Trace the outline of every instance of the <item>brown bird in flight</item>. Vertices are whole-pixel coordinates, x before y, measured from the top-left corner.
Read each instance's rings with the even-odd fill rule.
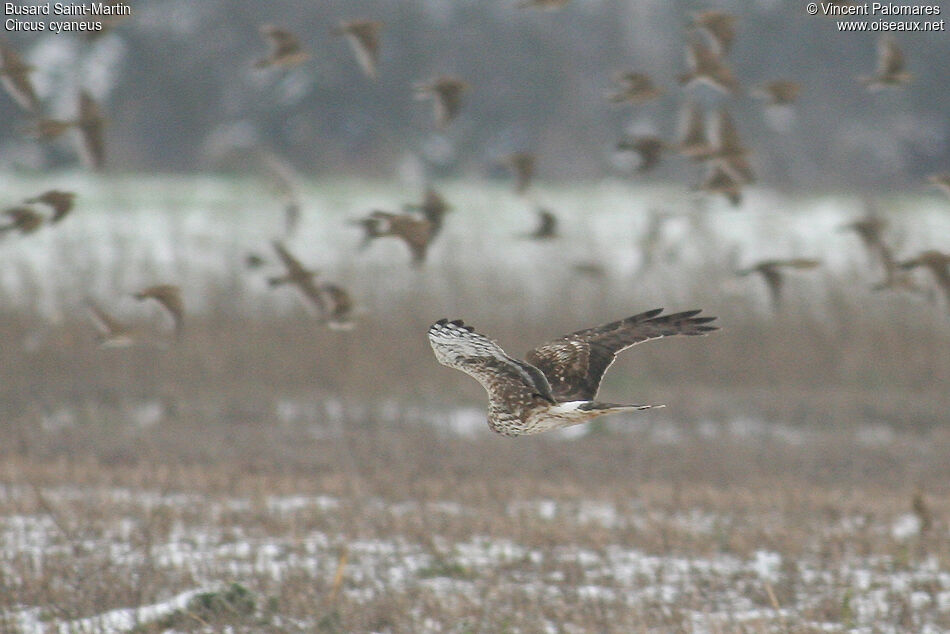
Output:
[[[147,287],[134,294],[134,298],[140,301],[151,299],[159,303],[164,310],[169,314],[173,321],[176,337],[180,337],[183,329],[184,321],[184,311],[180,288],[179,286],[171,284],[160,284]]]
[[[31,207],[22,205],[8,208],[3,210],[0,214],[9,219],[9,223],[5,225],[0,225],[0,235],[10,231],[17,231],[22,235],[27,235],[35,232],[41,227],[45,218]]]
[[[446,127],[457,115],[461,107],[462,95],[470,89],[470,85],[465,81],[453,76],[441,76],[429,82],[422,82],[415,84],[414,88],[417,99],[433,99],[436,124],[439,129]]]
[[[536,157],[534,153],[525,151],[511,152],[501,159],[501,163],[508,167],[514,175],[515,180],[514,189],[517,194],[522,195],[527,191],[531,184],[534,176],[535,171]]]
[[[380,32],[384,26],[384,22],[361,19],[355,19],[341,22],[333,33],[345,36],[364,74],[371,79],[377,79],[377,70],[379,55]]]
[[[872,290],[884,290],[889,289],[906,290],[923,295],[924,290],[916,285],[907,271],[900,269],[890,246],[886,243],[884,233],[888,222],[882,217],[876,214],[872,205],[868,204],[869,211],[867,215],[842,226],[839,230],[854,232],[860,239],[872,262],[879,267],[882,277],[881,281],[872,285]]]
[[[628,136],[621,139],[615,148],[619,151],[635,152],[638,156],[640,160],[637,171],[642,173],[650,171],[656,168],[659,164],[663,154],[669,147],[666,143],[657,137],[653,136]]]
[[[36,196],[25,200],[26,203],[41,203],[50,207],[54,211],[48,222],[55,224],[61,220],[72,210],[76,194],[72,192],[57,190],[48,190]]]
[[[303,49],[296,35],[286,29],[269,24],[260,26],[260,33],[270,46],[270,50],[267,55],[254,63],[254,68],[268,68],[272,67],[291,68],[298,66],[309,59],[310,54]]]
[[[800,258],[782,260],[772,259],[759,262],[751,267],[735,272],[739,276],[746,276],[756,273],[762,276],[768,288],[772,305],[775,310],[780,309],[782,289],[784,284],[784,276],[783,269],[801,270],[812,269],[820,265],[819,260]]]
[[[426,188],[421,203],[404,205],[403,210],[407,212],[419,212],[430,224],[430,239],[434,239],[441,231],[443,224],[445,215],[451,208],[442,195],[434,188],[430,186]]]
[[[717,113],[716,142],[707,154],[701,157],[705,160],[710,160],[718,163],[724,170],[728,172],[738,181],[742,183],[750,183],[754,181],[755,177],[746,158],[750,151],[747,147],[743,146],[734,123],[727,110],[723,108]]]
[[[34,113],[39,105],[29,73],[33,71],[33,67],[25,63],[18,53],[7,45],[0,43],[0,79],[7,93],[24,109]]]
[[[710,164],[705,177],[696,189],[712,194],[721,194],[725,196],[733,206],[737,206],[741,203],[743,183],[737,180],[733,174],[722,166],[721,162],[715,162]]]
[[[35,122],[35,126],[27,132],[43,140],[50,140],[60,136],[69,129],[74,128],[78,130],[78,137],[77,148],[83,163],[91,169],[98,170],[103,167],[105,160],[104,130],[106,119],[102,114],[98,104],[87,91],[83,90],[79,92],[78,103],[78,114],[76,118],[71,120],[65,120],[41,118]]]
[[[751,92],[752,96],[765,100],[767,106],[781,106],[790,105],[796,102],[801,90],[801,84],[795,81],[779,79],[767,82],[755,87]]]
[[[320,322],[335,330],[347,330],[352,328],[354,324],[353,320],[355,306],[349,294],[344,288],[330,282],[319,282],[314,278],[318,275],[317,271],[306,269],[294,255],[279,241],[275,241],[271,244],[285,268],[285,275],[268,278],[269,286],[277,286],[291,283],[312,308],[316,309]]]
[[[926,268],[932,275],[937,285],[944,295],[947,309],[950,310],[950,254],[945,253],[935,250],[927,250],[920,253],[914,258],[904,261],[899,264],[900,269],[911,270],[920,267]]]
[[[100,348],[128,348],[136,343],[137,337],[129,327],[112,316],[91,299],[87,299],[86,304],[94,323],[99,333],[96,338]]]
[[[692,13],[693,27],[706,33],[713,44],[718,55],[725,55],[730,49],[735,36],[735,25],[737,17],[726,12],[715,10],[708,10]]]
[[[613,81],[620,86],[618,90],[607,94],[608,101],[613,103],[641,104],[656,99],[664,93],[663,89],[655,85],[649,75],[639,72],[626,71],[613,74]]]
[[[687,72],[679,77],[680,84],[691,85],[695,83],[704,83],[720,91],[730,94],[735,93],[738,88],[738,83],[728,65],[710,48],[700,39],[692,37],[687,44],[686,52]]]
[[[553,212],[545,208],[541,207],[536,210],[538,218],[538,223],[535,229],[531,232],[527,234],[523,234],[521,237],[540,241],[553,239],[558,237],[558,218]]]
[[[874,75],[868,76],[861,76],[857,79],[871,91],[876,91],[888,88],[900,88],[910,83],[914,76],[905,69],[905,59],[903,53],[892,36],[885,36],[878,39],[877,58],[877,68]]]
[[[104,133],[105,119],[98,104],[84,89],[79,96],[79,115],[75,123],[78,129],[80,138],[79,147],[80,154],[85,164],[92,169],[99,170],[104,166],[105,158]]]
[[[516,6],[519,8],[531,8],[549,11],[557,10],[562,8],[570,2],[570,0],[523,0]]]
[[[935,174],[928,176],[927,181],[932,185],[937,188],[946,196],[950,199],[950,173],[943,173],[941,174]]]
[[[430,327],[427,335],[438,363],[460,370],[476,379],[486,390],[489,398],[488,425],[492,431],[509,436],[534,434],[583,423],[601,415],[660,407],[656,405],[625,405],[595,401],[604,374],[621,351],[641,342],[676,335],[704,335],[719,328],[708,325],[716,317],[697,317],[699,309],[661,316],[662,309],[655,309],[618,321],[568,334],[530,350],[523,361],[511,357],[497,344],[461,321],[439,320]]]
[[[393,236],[400,239],[409,247],[412,257],[412,265],[417,266],[424,262],[428,247],[432,239],[432,223],[427,219],[411,213],[399,214],[378,210],[374,210],[366,217],[352,222],[364,228],[364,237],[360,248],[364,248],[374,239]]]

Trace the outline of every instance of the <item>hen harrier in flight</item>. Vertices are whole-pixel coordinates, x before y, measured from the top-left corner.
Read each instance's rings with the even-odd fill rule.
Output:
[[[654,309],[622,320],[579,331],[541,345],[528,353],[524,362],[507,355],[499,345],[458,320],[441,319],[429,328],[428,337],[436,357],[441,364],[458,369],[473,377],[485,388],[489,395],[488,424],[493,431],[508,436],[528,435],[579,424],[605,414],[661,407],[654,405],[624,405],[594,401],[603,376],[619,352],[640,342],[672,335],[704,335],[719,328],[707,324],[716,317],[696,317],[702,311],[694,310],[661,316],[662,309]]]

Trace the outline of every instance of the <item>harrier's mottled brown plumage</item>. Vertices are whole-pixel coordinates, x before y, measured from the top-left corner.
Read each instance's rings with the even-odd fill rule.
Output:
[[[623,405],[594,401],[603,376],[620,352],[638,343],[667,336],[680,335],[704,335],[718,328],[707,324],[715,317],[697,317],[699,309],[659,317],[663,309],[656,309],[615,322],[575,332],[535,348],[521,361],[507,355],[499,345],[460,321],[439,320],[429,328],[428,337],[436,357],[441,364],[460,370],[473,377],[487,390],[489,398],[488,425],[494,432],[510,436],[533,434],[582,423],[601,415],[657,407],[650,405]]]

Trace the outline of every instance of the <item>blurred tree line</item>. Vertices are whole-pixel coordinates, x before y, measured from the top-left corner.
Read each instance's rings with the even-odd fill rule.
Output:
[[[497,174],[496,158],[516,150],[536,151],[540,178],[589,178],[618,172],[612,150],[624,129],[674,140],[680,106],[688,94],[711,110],[724,105],[732,112],[762,183],[787,189],[916,186],[925,174],[949,169],[950,101],[950,40],[944,32],[896,34],[916,80],[905,90],[869,94],[854,78],[875,70],[876,33],[839,33],[832,18],[806,16],[800,1],[575,0],[558,12],[519,9],[517,0],[196,0],[132,0],[133,16],[93,41],[78,35],[5,33],[3,39],[37,68],[33,75],[48,115],[71,116],[80,85],[99,97],[108,116],[108,164],[112,170],[187,171],[226,169],[242,150],[256,146],[278,152],[305,174],[351,173],[384,178],[415,171],[430,176],[481,176]],[[728,58],[743,88],[742,95],[724,96],[702,88],[682,88],[675,79],[684,69],[684,44],[690,12],[710,8],[732,11],[739,17],[737,38]],[[70,164],[74,157],[64,143],[40,147],[22,134],[30,121],[5,94],[0,97],[0,167],[36,169]],[[431,104],[413,99],[412,83],[451,73],[471,83],[460,117],[444,131],[435,130]],[[384,21],[378,81],[363,77],[345,40],[330,33],[340,20],[360,17]],[[294,30],[313,57],[291,71],[251,68],[268,49],[257,29],[266,22]],[[659,100],[638,106],[615,106],[605,100],[614,71],[645,71],[667,91]],[[747,93],[753,85],[776,78],[796,79],[804,84],[798,107],[776,118]],[[692,168],[673,158],[654,175],[630,176],[639,180],[679,179]]]

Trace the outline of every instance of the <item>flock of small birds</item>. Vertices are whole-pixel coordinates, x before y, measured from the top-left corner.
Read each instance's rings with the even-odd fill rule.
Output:
[[[649,135],[622,135],[615,150],[639,156],[638,172],[651,172],[671,153],[703,166],[705,172],[693,189],[723,196],[736,207],[742,203],[743,189],[756,180],[750,161],[752,150],[743,143],[736,125],[726,106],[708,114],[691,93],[701,84],[728,97],[744,93],[728,59],[737,34],[738,17],[721,10],[692,12],[684,43],[687,70],[677,78],[684,88],[678,136],[672,141]],[[64,119],[46,117],[29,75],[34,70],[12,47],[0,42],[0,79],[7,93],[31,119],[27,133],[40,140],[54,139],[73,129],[76,133],[77,150],[84,164],[95,171],[103,168],[106,156],[104,133],[107,119],[97,101],[86,90],[79,90],[75,118]],[[281,239],[271,242],[276,261],[259,253],[248,254],[245,264],[251,269],[280,264],[284,272],[266,279],[271,287],[293,286],[326,327],[342,330],[352,329],[359,311],[347,290],[306,267]],[[374,209],[351,223],[363,231],[361,250],[381,238],[394,238],[406,245],[412,266],[422,266],[432,243],[439,235],[450,206],[440,192],[430,185],[419,204],[405,204],[401,212]],[[916,268],[927,268],[950,304],[950,254],[931,249],[905,259],[896,258],[887,242],[885,219],[871,212],[841,227],[858,235],[882,277],[873,288],[902,290],[925,295],[929,292],[909,272]],[[33,233],[45,225],[57,225],[73,209],[75,194],[53,189],[1,210],[0,236]],[[417,99],[432,100],[434,128],[444,130],[464,111],[466,94],[477,89],[460,77],[446,74],[410,86]],[[259,28],[266,50],[252,65],[261,72],[283,72],[310,61],[312,54],[293,30],[267,23]],[[372,82],[379,77],[380,48],[385,25],[376,19],[341,20],[331,34],[345,38],[363,75]],[[302,199],[295,170],[276,154],[261,151],[259,159],[264,173],[285,210],[285,236],[292,236],[300,220]],[[879,39],[875,72],[855,78],[870,91],[903,89],[913,81],[903,53],[891,35]],[[612,74],[613,87],[603,95],[608,103],[633,108],[656,100],[670,91],[644,72],[625,69]],[[785,273],[817,268],[820,261],[808,258],[766,259],[736,271],[737,276],[760,275],[767,285],[773,306],[779,308]],[[140,300],[154,300],[167,313],[174,338],[180,337],[185,319],[179,287],[165,283],[144,288],[133,295]],[[119,322],[91,298],[87,306],[100,332],[100,343],[106,347],[130,345],[142,340],[133,329]],[[803,88],[800,82],[781,77],[754,87],[747,94],[763,101],[766,108],[794,108]],[[511,170],[514,194],[526,197],[535,178],[538,156],[523,149],[497,158],[497,164]],[[548,207],[536,204],[537,226],[517,238],[552,241],[560,236],[557,214]],[[525,0],[515,6],[548,11],[562,10],[571,0]],[[644,260],[651,259],[650,242],[660,231],[665,218],[655,214],[644,237]],[[933,175],[927,180],[950,197],[950,173]],[[578,263],[576,272],[599,276],[603,269],[595,263]]]

